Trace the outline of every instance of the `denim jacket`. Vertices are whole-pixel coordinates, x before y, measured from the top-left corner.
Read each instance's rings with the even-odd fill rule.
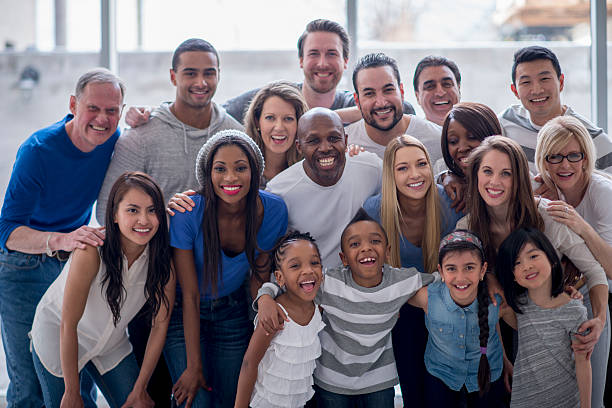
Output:
[[[480,352],[478,316],[478,299],[466,307],[461,307],[454,302],[447,287],[443,282],[438,281],[428,286],[428,312],[425,317],[426,326],[429,332],[425,355],[425,364],[429,373],[443,381],[450,389],[458,391],[465,385],[468,392],[479,391],[477,378],[481,352]],[[487,348],[487,352],[491,373],[491,383],[501,376],[503,365],[503,357],[502,346],[496,328],[499,316],[499,307],[489,303],[488,311],[489,337]],[[496,294],[498,306],[501,302],[501,298]]]

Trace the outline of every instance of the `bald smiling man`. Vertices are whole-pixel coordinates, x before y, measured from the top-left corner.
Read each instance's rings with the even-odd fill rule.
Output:
[[[268,183],[267,190],[282,197],[287,205],[289,216],[289,228],[311,233],[319,246],[324,267],[336,267],[341,265],[339,256],[341,232],[369,196],[380,193],[382,176],[382,162],[374,153],[364,152],[350,158],[346,153],[346,137],[340,117],[334,112],[325,108],[313,108],[299,119],[296,145],[305,158],[279,174]]]

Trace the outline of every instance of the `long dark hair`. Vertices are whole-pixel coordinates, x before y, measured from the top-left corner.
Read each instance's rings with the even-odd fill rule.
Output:
[[[496,273],[504,292],[505,297],[508,304],[516,313],[521,313],[519,297],[528,291],[517,283],[514,278],[514,266],[520,252],[527,243],[531,243],[536,247],[544,252],[551,266],[551,275],[552,281],[551,296],[555,297],[563,292],[563,272],[560,261],[553,246],[543,232],[537,229],[531,228],[521,228],[512,232],[501,244],[498,255],[498,264]]]
[[[450,154],[448,144],[448,130],[451,120],[455,120],[464,127],[469,135],[481,141],[490,136],[501,134],[502,130],[496,115],[489,107],[483,104],[470,102],[462,102],[455,105],[448,113],[443,124],[441,136],[441,150],[446,165],[450,170],[462,178],[466,178],[463,170],[453,159]]]
[[[221,147],[232,145],[239,147],[247,157],[251,173],[250,187],[246,197],[246,210],[245,247],[244,251],[252,271],[257,272],[267,271],[270,265],[257,265],[255,261],[255,252],[259,249],[257,243],[257,232],[259,224],[257,213],[257,203],[259,192],[261,169],[261,165],[255,157],[256,153],[248,142],[242,138],[229,134],[218,139],[207,154],[208,160],[202,161],[204,168],[202,172],[203,180],[199,194],[205,198],[205,209],[202,221],[202,226],[204,246],[204,259],[202,288],[207,289],[210,284],[214,297],[218,291],[218,282],[222,275],[222,265],[220,261],[221,248],[218,221],[218,198],[214,191],[212,183],[211,174],[215,155]],[[259,278],[259,273],[255,276]]]
[[[508,156],[511,164],[512,180],[512,187],[506,220],[512,228],[531,227],[544,230],[544,223],[537,209],[530,181],[530,176],[527,158],[520,145],[513,140],[503,136],[492,136],[485,139],[477,148],[473,150],[469,157],[467,198],[466,203],[470,211],[469,227],[481,240],[490,271],[494,269],[497,263],[496,252],[490,231],[491,219],[487,205],[478,191],[478,173],[484,156],[489,152],[495,150]]]
[[[481,396],[488,392],[490,387],[490,366],[486,352],[489,336],[488,312],[489,300],[488,289],[485,278],[479,282],[477,295],[478,307],[479,341],[481,349],[481,354],[478,371],[478,383]],[[467,241],[454,241],[440,248],[439,255],[439,264],[442,265],[445,256],[453,252],[462,252],[466,251],[476,253],[481,262],[481,267],[484,262],[484,253],[478,246],[471,242]]]
[[[121,318],[120,310],[126,294],[123,284],[123,262],[121,242],[121,233],[115,219],[119,204],[127,192],[133,188],[138,189],[151,197],[159,224],[157,232],[149,242],[149,248],[147,276],[145,286],[145,296],[147,304],[152,312],[153,316],[156,316],[162,303],[166,307],[170,307],[164,289],[170,278],[171,270],[170,264],[171,257],[168,234],[168,227],[163,196],[160,188],[151,177],[144,173],[138,172],[126,172],[117,179],[111,189],[105,216],[106,236],[101,249],[101,258],[107,269],[102,281],[102,291],[106,286],[106,298],[113,316],[113,320],[115,327]]]

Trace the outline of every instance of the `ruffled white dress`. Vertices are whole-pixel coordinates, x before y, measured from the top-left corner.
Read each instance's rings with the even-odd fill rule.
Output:
[[[315,368],[315,360],[321,355],[321,348],[318,334],[324,327],[318,305],[310,322],[305,326],[300,325],[290,319],[272,340],[265,354],[259,364],[257,378],[251,398],[250,404],[251,408],[264,407],[276,408],[285,407],[302,407],[314,396],[313,383],[313,372]],[[256,316],[254,325],[257,326],[258,320]]]

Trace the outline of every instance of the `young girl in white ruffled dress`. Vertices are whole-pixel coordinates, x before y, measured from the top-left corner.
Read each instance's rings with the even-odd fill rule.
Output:
[[[277,297],[276,301],[289,318],[284,324],[284,328],[275,335],[269,335],[255,318],[255,329],[242,363],[238,385],[235,407],[302,407],[313,395],[313,373],[315,366],[315,361],[321,353],[321,349],[318,334],[324,326],[319,309],[313,302],[322,281],[322,269],[319,250],[311,236],[296,231],[287,234],[279,240],[274,250],[274,271],[278,284],[285,288],[285,292]]]

